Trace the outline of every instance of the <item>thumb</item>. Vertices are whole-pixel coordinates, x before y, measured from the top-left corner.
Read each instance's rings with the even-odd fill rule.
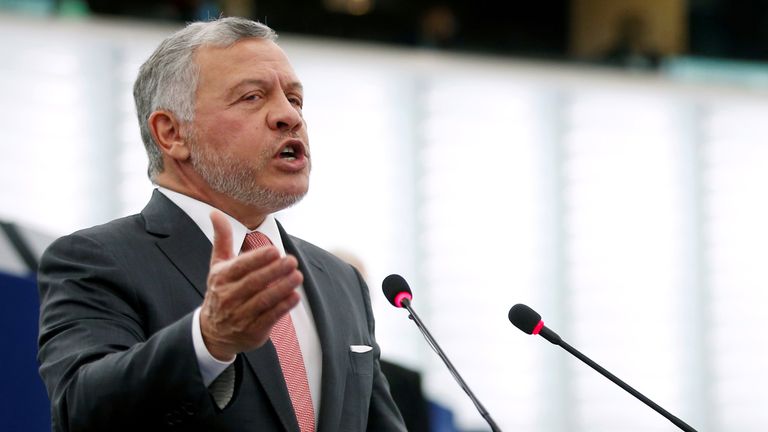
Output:
[[[215,210],[210,213],[210,218],[213,226],[214,236],[212,248],[211,263],[212,266],[217,263],[223,261],[233,258],[232,239],[232,229],[230,223],[220,211]]]

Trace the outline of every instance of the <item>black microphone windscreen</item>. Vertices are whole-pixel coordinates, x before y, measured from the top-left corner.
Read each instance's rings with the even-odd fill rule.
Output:
[[[511,323],[524,332],[528,334],[532,334],[534,330],[541,320],[541,316],[527,305],[521,304],[516,304],[509,310],[508,317]]]
[[[398,294],[405,293],[411,295],[412,292],[406,280],[402,276],[395,274],[391,274],[384,279],[382,283],[382,289],[385,296],[391,304],[397,307],[402,307],[396,300]]]

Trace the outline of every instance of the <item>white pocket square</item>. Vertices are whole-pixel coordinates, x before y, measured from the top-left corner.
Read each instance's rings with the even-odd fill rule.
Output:
[[[372,350],[372,347],[367,345],[350,345],[350,351],[356,353],[365,353]]]

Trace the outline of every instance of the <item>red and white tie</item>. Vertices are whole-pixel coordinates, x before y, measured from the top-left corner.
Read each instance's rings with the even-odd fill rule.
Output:
[[[312,399],[302,354],[294,326],[290,314],[286,313],[273,327],[270,337],[276,349],[280,364],[301,432],[315,432],[315,418]],[[273,244],[267,236],[259,232],[251,232],[246,235],[241,252]]]

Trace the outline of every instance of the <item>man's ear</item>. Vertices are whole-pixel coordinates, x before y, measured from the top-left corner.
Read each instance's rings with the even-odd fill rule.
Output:
[[[181,131],[181,123],[172,112],[160,110],[154,112],[149,116],[148,123],[151,133],[161,152],[167,157],[181,161],[187,160],[190,154],[186,139],[186,134]]]

